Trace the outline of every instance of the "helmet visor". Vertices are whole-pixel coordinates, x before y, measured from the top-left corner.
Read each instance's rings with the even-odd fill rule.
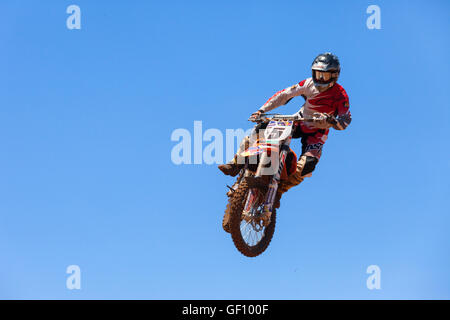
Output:
[[[317,70],[313,70],[314,77],[317,82],[322,83],[329,83],[332,77],[332,73],[330,72],[326,72]]]

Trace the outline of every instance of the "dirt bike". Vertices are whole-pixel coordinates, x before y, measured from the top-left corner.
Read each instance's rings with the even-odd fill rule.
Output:
[[[223,223],[224,230],[230,233],[235,246],[242,254],[248,257],[256,257],[265,251],[269,245],[274,234],[276,221],[276,209],[273,204],[280,200],[276,198],[279,182],[288,178],[289,174],[295,172],[296,168],[297,157],[290,147],[294,126],[301,121],[306,121],[299,114],[291,115],[277,115],[261,114],[258,119],[248,119],[257,123],[249,137],[259,137],[249,142],[244,151],[239,154],[240,159],[245,159],[245,163],[237,177],[236,181],[227,194],[229,198]]]

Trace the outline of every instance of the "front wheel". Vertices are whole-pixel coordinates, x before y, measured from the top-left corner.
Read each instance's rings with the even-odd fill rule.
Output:
[[[265,192],[258,190],[258,198],[250,216],[245,219],[242,214],[249,191],[249,187],[245,181],[242,181],[237,189],[229,199],[230,216],[229,229],[234,244],[239,251],[244,255],[248,257],[255,257],[264,252],[271,242],[275,230],[276,218],[276,211],[274,208],[271,216],[270,222],[267,226],[263,226],[259,218],[259,214],[262,210],[265,196]]]

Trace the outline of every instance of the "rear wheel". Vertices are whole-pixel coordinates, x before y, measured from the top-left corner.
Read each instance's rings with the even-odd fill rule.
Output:
[[[251,213],[245,219],[242,214],[248,194],[250,189],[245,181],[242,181],[237,189],[229,199],[230,218],[229,225],[229,231],[236,248],[244,255],[248,257],[256,257],[266,250],[269,245],[275,231],[276,217],[276,209],[273,209],[271,216],[270,223],[266,226],[264,226],[259,216],[262,211],[265,196],[265,192],[258,189],[258,198]]]

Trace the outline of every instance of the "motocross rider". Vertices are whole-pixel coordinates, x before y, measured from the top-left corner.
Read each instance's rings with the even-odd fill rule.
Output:
[[[301,122],[294,129],[293,138],[301,138],[302,146],[302,152],[298,159],[295,173],[289,175],[288,179],[280,182],[274,207],[279,208],[281,195],[293,187],[301,183],[305,177],[311,176],[321,156],[323,145],[327,139],[330,127],[339,130],[344,130],[351,123],[351,114],[349,110],[349,99],[343,87],[337,83],[340,72],[340,64],[338,58],[333,54],[328,52],[317,55],[312,64],[312,76],[292,86],[277,92],[256,112],[251,115],[250,120],[257,119],[262,114],[286,104],[294,97],[303,96],[305,103],[299,112],[302,117],[310,120]],[[240,149],[234,159],[226,164],[217,166],[225,175],[236,176],[243,166],[242,161],[238,161],[238,154],[245,150],[246,142],[248,146],[249,137],[245,137],[240,146]]]

